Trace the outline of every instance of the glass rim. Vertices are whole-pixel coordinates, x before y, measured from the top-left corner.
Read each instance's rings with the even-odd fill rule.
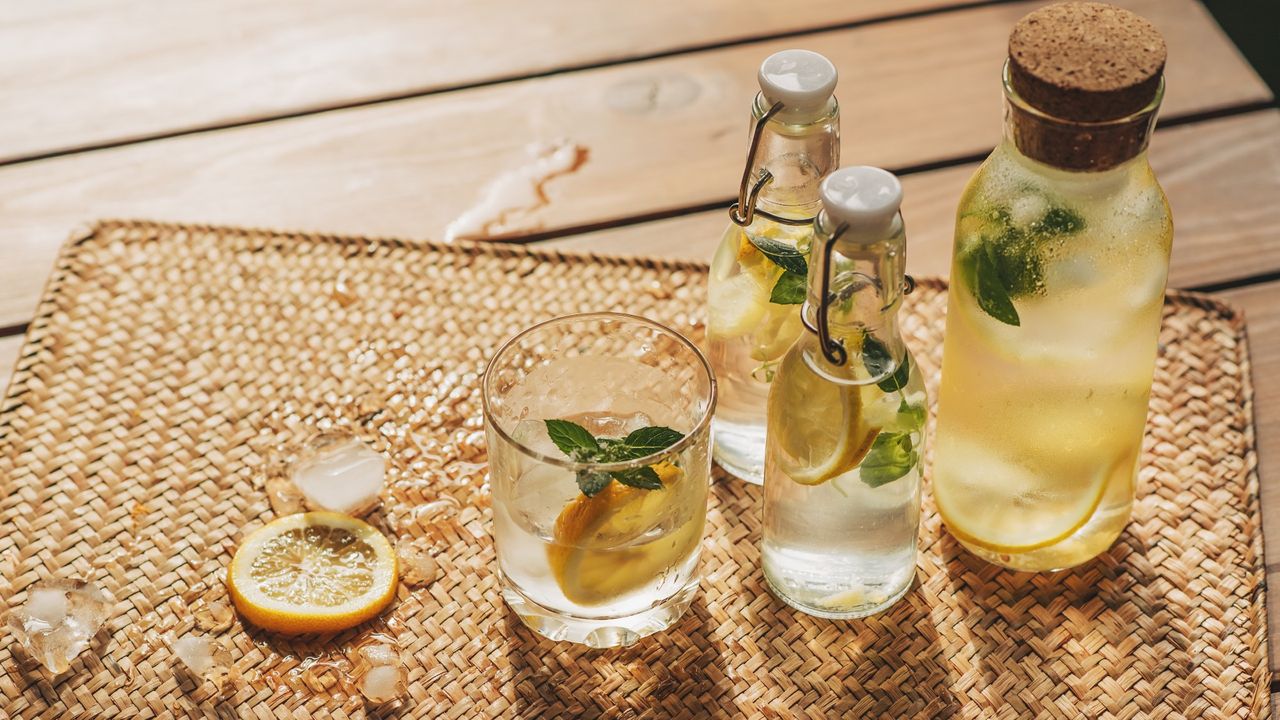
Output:
[[[1133,124],[1158,111],[1165,91],[1165,78],[1162,74],[1152,99],[1148,104],[1136,111],[1123,117],[1099,121],[1082,121],[1059,117],[1045,112],[1033,106],[1015,90],[1012,84],[1011,69],[1011,60],[1006,58],[1002,72],[1002,85],[1005,98],[1020,110],[1040,120],[1059,124],[1093,128],[1103,128]]]
[[[682,334],[664,324],[638,315],[609,311],[575,313],[551,318],[528,327],[504,341],[487,363],[481,383],[483,415],[486,422],[502,439],[536,461],[570,470],[594,470],[607,472],[629,470],[654,464],[665,457],[682,451],[694,442],[695,438],[710,427],[718,397],[718,388],[715,375],[707,359],[694,343]],[[632,322],[647,326],[673,338],[691,352],[702,368],[709,382],[706,408],[692,429],[680,440],[672,445],[650,454],[633,460],[605,463],[582,462],[545,455],[516,440],[497,421],[492,411],[489,388],[490,378],[497,362],[511,348],[521,340],[546,326],[585,319],[616,320]]]

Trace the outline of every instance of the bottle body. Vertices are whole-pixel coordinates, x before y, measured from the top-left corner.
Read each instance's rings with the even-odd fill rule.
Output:
[[[975,174],[964,192],[958,212],[945,338],[933,487],[939,510],[950,532],[971,551],[989,561],[1018,570],[1037,571],[1061,569],[1080,564],[1108,549],[1129,520],[1149,398],[1172,239],[1172,224],[1167,202],[1143,153],[1107,170],[1072,173],[1032,160],[1007,138]]]
[[[715,371],[720,394],[715,416],[715,461],[736,477],[758,483],[762,477],[766,426],[765,413],[769,387],[781,359],[802,331],[799,302],[773,302],[773,290],[785,271],[766,257],[754,245],[751,239],[765,238],[773,242],[782,243],[807,256],[813,234],[810,226],[787,226],[759,218],[746,229],[730,223],[714,256],[709,277],[707,355]]]
[[[785,111],[769,117],[770,106],[761,94],[753,105],[752,124],[763,123],[760,142],[745,176],[753,184],[767,177],[754,203],[758,212],[746,226],[730,222],[713,257],[708,283],[708,318],[706,350],[719,384],[720,397],[715,416],[714,460],[734,476],[758,484],[763,478],[767,391],[781,357],[801,333],[800,308],[804,300],[808,253],[813,241],[812,219],[820,209],[819,186],[822,179],[839,164],[839,110],[834,98],[821,111],[801,116]]]
[[[769,394],[762,545],[763,572],[771,590],[788,604],[810,614],[830,618],[864,617],[889,607],[907,592],[915,576],[927,404],[923,380],[897,329],[896,315],[903,289],[901,221],[894,237],[846,255],[833,251],[829,270],[821,267],[821,252],[814,246],[809,298],[804,309],[810,325],[817,327],[822,272],[831,273],[826,327],[845,352],[844,362],[834,362],[822,351],[820,336],[806,331],[781,360]]]
[[[915,577],[924,433],[925,394],[922,379],[914,372],[904,388],[887,391],[875,382],[834,383],[820,366],[813,337],[806,335],[784,356],[770,398],[770,421],[765,486],[762,561],[766,579],[776,596],[807,613],[830,618],[854,618],[873,614],[890,606],[906,593]],[[807,407],[848,431],[863,426],[876,430],[852,431],[869,449],[860,464],[821,483],[807,484],[788,476],[787,463],[809,459],[787,458],[783,439],[795,408]]]

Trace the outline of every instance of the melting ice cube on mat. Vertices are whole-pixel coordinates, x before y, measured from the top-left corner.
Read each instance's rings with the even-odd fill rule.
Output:
[[[360,655],[372,667],[392,665],[399,665],[401,662],[401,657],[399,651],[394,647],[388,644],[374,644],[365,646],[360,649]]]
[[[401,677],[401,669],[393,665],[382,665],[372,667],[367,671],[360,683],[360,690],[366,699],[374,703],[383,703],[393,701],[400,695]]]
[[[201,600],[193,607],[192,614],[196,625],[199,629],[210,632],[220,633],[228,629],[233,624],[234,612],[229,604],[221,600],[215,600],[209,601]]]
[[[372,644],[360,648],[360,667],[363,671],[359,681],[360,692],[372,703],[383,703],[392,701],[399,697],[403,689],[402,659],[398,650],[390,644]]]
[[[203,636],[187,635],[173,641],[170,646],[174,654],[195,678],[211,683],[219,694],[233,686],[238,674],[234,667],[230,654],[218,641]]]
[[[9,623],[16,638],[29,655],[54,674],[60,674],[68,670],[72,661],[89,646],[94,636],[111,615],[115,602],[111,594],[95,585],[81,581],[54,580],[40,582],[28,588],[26,604],[10,613]]]
[[[397,544],[396,548],[402,582],[412,587],[428,585],[436,580],[438,576],[438,564],[425,547],[411,542],[402,542]]]
[[[315,439],[309,444],[309,452],[295,464],[292,470],[292,480],[309,504],[316,508],[352,515],[368,510],[377,504],[385,480],[386,462],[383,456],[352,437],[327,433]]]

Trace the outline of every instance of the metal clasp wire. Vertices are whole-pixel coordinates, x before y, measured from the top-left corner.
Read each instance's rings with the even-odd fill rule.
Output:
[[[730,207],[729,214],[732,222],[742,227],[750,225],[757,214],[775,222],[788,225],[801,226],[810,224],[815,218],[786,218],[755,207],[759,194],[774,177],[768,169],[762,169],[761,174],[754,184],[751,183],[751,174],[765,127],[769,121],[783,109],[782,102],[776,102],[758,119],[754,125],[746,163],[740,184],[738,200]]]
[[[820,347],[825,358],[836,366],[844,366],[848,360],[848,354],[841,340],[832,339],[828,322],[830,306],[834,303],[848,298],[831,294],[831,257],[837,240],[848,228],[848,224],[841,224],[823,245],[822,252],[820,295],[821,300],[816,311],[816,327],[810,323],[805,315],[801,313],[801,321],[807,329],[817,335]],[[917,283],[911,275],[904,275],[902,291],[904,295],[912,293]],[[851,283],[849,287],[854,291],[869,284],[879,285],[878,280],[866,276],[862,273],[855,273],[866,278],[866,283],[862,285]]]

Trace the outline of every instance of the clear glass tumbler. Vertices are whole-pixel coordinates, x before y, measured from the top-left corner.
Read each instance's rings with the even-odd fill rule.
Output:
[[[545,637],[600,647],[621,646],[671,626],[685,612],[696,592],[710,473],[710,422],[716,399],[715,381],[707,361],[688,339],[648,319],[615,313],[593,313],[558,318],[529,328],[507,341],[491,360],[482,384],[494,514],[494,538],[503,597],[526,625]]]

